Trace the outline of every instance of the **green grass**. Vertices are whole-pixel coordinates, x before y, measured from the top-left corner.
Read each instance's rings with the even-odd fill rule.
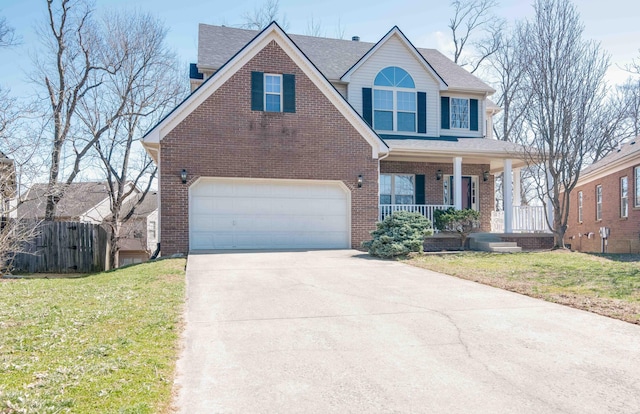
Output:
[[[640,323],[640,256],[622,255],[594,255],[564,251],[547,251],[541,252],[506,254],[467,252],[460,254],[414,256],[406,261],[411,264],[455,276],[471,280],[591,311],[635,323]]]
[[[138,265],[77,279],[41,279],[0,281],[0,404],[0,413],[147,413],[166,412],[170,403],[172,384],[184,298],[184,259],[171,259]]]

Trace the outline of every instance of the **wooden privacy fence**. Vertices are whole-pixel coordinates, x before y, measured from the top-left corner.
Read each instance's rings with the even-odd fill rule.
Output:
[[[102,271],[106,269],[108,234],[105,229],[95,224],[79,222],[43,222],[39,224],[34,221],[33,225],[38,227],[35,238],[24,247],[23,251],[14,255],[13,263],[15,270],[32,273],[84,273]]]

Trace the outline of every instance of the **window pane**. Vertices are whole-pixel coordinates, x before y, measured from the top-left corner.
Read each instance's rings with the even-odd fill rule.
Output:
[[[403,131],[416,132],[416,123],[415,121],[416,117],[415,113],[410,113],[398,112],[397,117],[398,131]]]
[[[266,94],[265,111],[280,112],[280,95]]]
[[[389,130],[389,131],[393,130],[393,112],[387,111],[380,111],[376,110],[374,113],[374,129],[379,130]]]
[[[451,114],[451,128],[469,128],[469,101],[466,99],[455,98],[451,98],[451,104],[450,108]]]
[[[627,197],[628,192],[627,177],[622,177],[621,180],[621,196],[623,197]]]
[[[412,92],[397,92],[397,110],[401,111],[416,112],[416,93]]]
[[[374,81],[374,85],[383,86],[390,86],[388,87],[394,86],[394,67],[387,67],[379,72]]]
[[[280,93],[281,89],[281,80],[280,76],[265,75],[265,92]]]
[[[391,200],[391,196],[390,194],[386,195],[380,194],[380,204],[392,204]]]
[[[393,92],[385,90],[374,90],[374,109],[379,110],[393,110]]]
[[[382,174],[380,175],[380,179],[379,190],[380,194],[390,195],[391,193],[391,175]]]
[[[402,204],[412,204],[413,200],[413,193],[415,187],[413,183],[413,175],[396,175],[394,181],[396,197],[396,203],[401,204],[398,201],[398,196],[410,196],[411,202]]]

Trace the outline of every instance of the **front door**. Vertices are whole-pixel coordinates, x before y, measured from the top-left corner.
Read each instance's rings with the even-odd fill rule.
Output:
[[[472,182],[471,177],[467,177],[463,176],[462,179],[462,209],[468,209],[472,208]]]
[[[461,176],[462,209],[477,209],[476,199],[477,177],[473,176]],[[448,184],[448,188],[445,188],[445,204],[454,205],[454,176],[448,176],[448,180],[444,182]]]

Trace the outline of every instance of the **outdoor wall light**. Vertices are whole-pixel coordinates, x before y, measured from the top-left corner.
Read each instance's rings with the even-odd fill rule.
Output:
[[[438,169],[436,173],[436,178],[438,181],[442,179],[443,175],[443,173],[441,169]]]
[[[186,169],[182,169],[181,174],[180,172],[180,177],[183,184],[186,184],[187,180],[187,171]]]
[[[489,177],[489,171],[484,171],[483,174],[483,181],[488,181]]]
[[[360,188],[362,187],[363,181],[363,177],[362,175],[358,175],[357,180],[357,187]]]

